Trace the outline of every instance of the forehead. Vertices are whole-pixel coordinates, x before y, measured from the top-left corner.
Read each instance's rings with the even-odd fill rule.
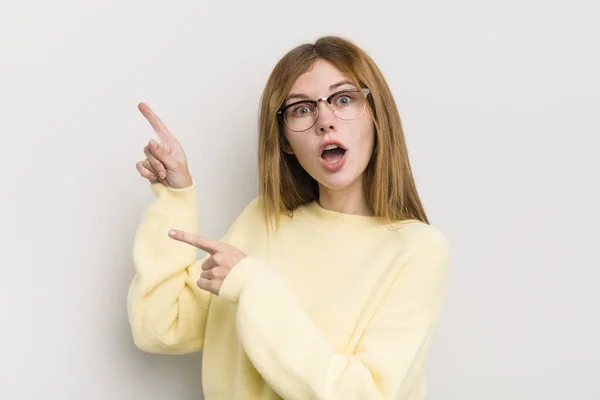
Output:
[[[328,61],[320,59],[318,59],[307,72],[298,77],[292,86],[290,93],[303,93],[308,95],[319,96],[324,93],[328,92],[330,86],[344,80],[351,80],[349,76],[345,74]]]

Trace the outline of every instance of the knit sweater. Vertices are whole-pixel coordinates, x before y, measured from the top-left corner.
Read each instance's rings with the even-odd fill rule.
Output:
[[[221,240],[235,246],[248,255],[229,271],[217,296],[199,288],[196,283],[200,276],[203,257],[197,258],[197,248],[170,238],[167,233],[172,228],[198,233],[197,185],[176,190],[155,182],[151,187],[156,199],[143,214],[133,245],[134,276],[128,295],[128,315],[135,345],[146,352],[165,354],[183,354],[202,351],[202,383],[206,400],[250,399],[349,400],[405,399],[414,400],[426,398],[425,369],[428,352],[443,303],[450,251],[448,240],[437,228],[416,220],[401,221],[392,225],[374,217],[344,214],[324,209],[316,201],[300,207],[290,216],[282,216],[279,231],[268,233],[256,199],[247,205]]]

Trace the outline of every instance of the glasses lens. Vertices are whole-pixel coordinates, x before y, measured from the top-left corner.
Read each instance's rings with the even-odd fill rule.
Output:
[[[336,117],[343,120],[351,120],[359,117],[364,111],[366,107],[366,103],[364,95],[362,91],[352,90],[337,93],[331,100],[331,107]],[[284,121],[289,128],[294,131],[303,131],[308,129],[313,126],[317,118],[318,112],[314,102],[305,101],[296,103],[284,111]]]
[[[331,103],[335,114],[338,118],[348,120],[354,119],[361,115],[365,108],[366,104],[365,99],[361,92],[355,91],[349,91],[340,93],[334,96]]]
[[[284,115],[285,122],[290,129],[296,131],[302,131],[310,128],[315,122],[317,115],[317,111],[314,104],[309,102],[300,102],[290,107],[285,110]]]

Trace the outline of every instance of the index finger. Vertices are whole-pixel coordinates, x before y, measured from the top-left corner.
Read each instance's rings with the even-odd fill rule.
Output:
[[[169,236],[174,239],[183,242],[187,243],[204,251],[212,255],[214,255],[218,250],[218,242],[204,237],[175,229],[169,230]]]
[[[140,111],[149,122],[160,139],[164,141],[172,136],[166,126],[162,121],[153,111],[147,104],[142,102],[138,104],[138,108]]]

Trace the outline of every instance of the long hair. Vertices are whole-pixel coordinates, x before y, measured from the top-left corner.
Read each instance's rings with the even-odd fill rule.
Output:
[[[282,123],[276,114],[297,78],[310,69],[317,59],[326,60],[350,77],[357,87],[368,87],[370,91],[367,102],[375,130],[375,142],[373,154],[364,174],[364,187],[368,204],[375,216],[393,223],[401,220],[414,219],[429,223],[414,182],[404,135],[398,110],[388,85],[379,69],[367,53],[348,40],[334,36],[320,37],[315,43],[308,43],[297,46],[282,57],[275,66],[267,82],[261,97],[259,116],[258,165],[259,187],[259,204],[267,225],[271,228],[273,221],[278,228],[281,214],[292,216],[294,209],[318,199],[318,184],[300,165],[295,157],[283,151],[285,144]]]

